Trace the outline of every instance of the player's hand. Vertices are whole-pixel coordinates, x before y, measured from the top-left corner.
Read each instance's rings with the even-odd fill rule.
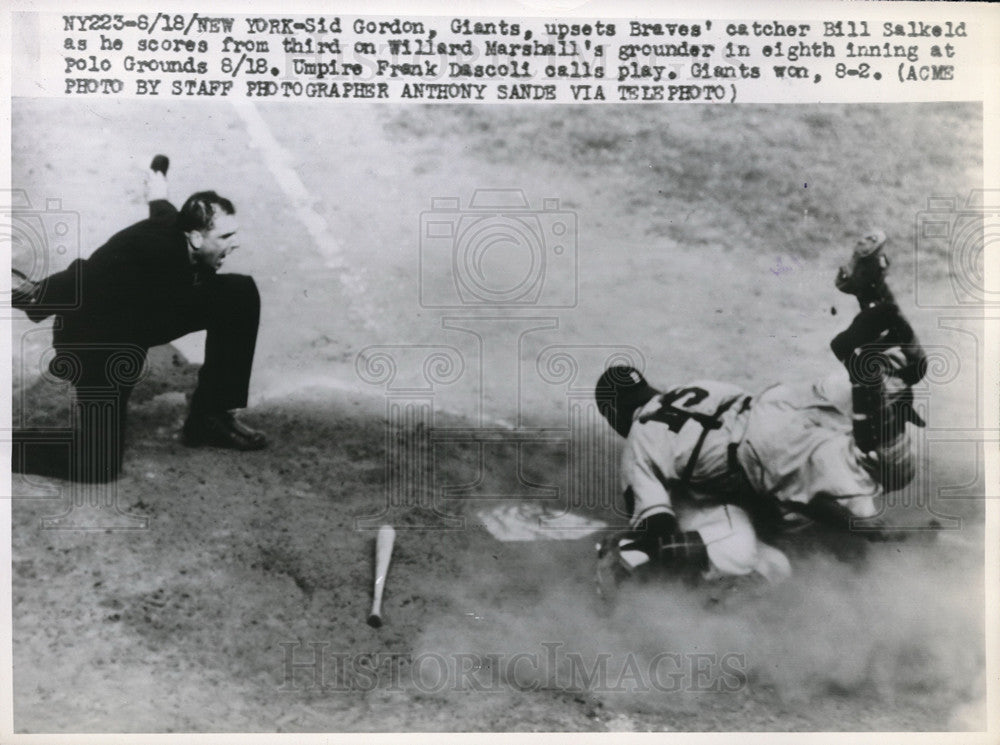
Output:
[[[144,193],[145,199],[147,203],[154,201],[168,199],[168,187],[166,177],[161,173],[149,170],[147,173],[145,184]]]
[[[147,203],[159,200],[166,200],[169,198],[168,189],[167,172],[169,165],[169,159],[162,155],[157,155],[153,160],[149,168],[146,173],[144,188],[144,194]]]

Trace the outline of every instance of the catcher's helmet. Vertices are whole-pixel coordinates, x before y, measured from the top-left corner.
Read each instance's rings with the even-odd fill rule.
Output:
[[[595,387],[595,398],[599,411],[621,437],[627,437],[635,411],[644,405],[657,394],[638,370],[629,366],[614,366],[609,368],[600,376]]]

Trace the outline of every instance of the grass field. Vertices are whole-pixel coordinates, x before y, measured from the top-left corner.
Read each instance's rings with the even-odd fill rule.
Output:
[[[918,307],[920,286],[948,298],[954,277],[947,252],[919,240],[919,217],[931,196],[965,197],[982,182],[981,107],[974,105],[647,107],[260,106],[258,113],[274,141],[269,146],[236,108],[220,104],[13,101],[13,182],[41,210],[50,198],[79,215],[81,255],[142,215],[141,173],[155,151],[170,154],[174,201],[199,188],[216,188],[237,203],[243,240],[226,271],[252,273],[261,287],[263,313],[247,420],[267,430],[273,446],[259,455],[187,450],[176,439],[196,368],[171,349],[158,349],[132,403],[125,475],[106,497],[123,512],[148,519],[148,530],[45,530],[41,519],[67,509],[66,484],[15,482],[13,545],[15,731],[30,732],[336,731],[889,730],[971,729],[984,722],[983,482],[975,437],[982,401],[977,377],[982,327],[973,306]],[[611,492],[581,506],[571,486],[588,481],[574,457],[572,413],[612,353],[638,354],[656,385],[710,377],[758,391],[776,380],[808,380],[832,369],[827,341],[850,321],[853,300],[836,292],[832,279],[858,234],[877,226],[891,236],[892,287],[938,365],[918,395],[932,426],[921,442],[923,470],[910,504],[891,505],[898,519],[926,519],[930,509],[961,522],[933,545],[874,546],[860,561],[841,562],[831,550],[788,545],[797,574],[787,585],[771,589],[738,585],[639,587],[609,616],[598,613],[591,590],[593,539],[502,544],[474,524],[474,509],[504,500],[538,500],[620,522]],[[521,188],[535,210],[550,197],[577,225],[567,254],[546,253],[545,291],[557,306],[432,308],[456,292],[446,268],[421,279],[422,219],[437,197],[458,197],[465,211],[476,188]],[[69,392],[38,375],[48,333],[20,318],[14,322],[14,422],[66,422]],[[399,530],[380,631],[364,625],[371,591],[373,531],[357,530],[358,521],[392,521]],[[135,525],[133,518],[76,507],[75,518]],[[565,375],[542,374],[554,349],[576,365]],[[374,374],[386,354],[398,361],[396,379]],[[308,196],[282,185],[278,167],[290,169]],[[450,355],[452,369],[424,367],[435,353]],[[649,680],[656,659],[669,662],[658,687]],[[326,232],[307,228],[302,215],[317,217]]]

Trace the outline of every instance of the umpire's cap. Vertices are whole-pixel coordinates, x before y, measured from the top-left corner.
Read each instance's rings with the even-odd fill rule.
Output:
[[[611,366],[599,378],[595,387],[595,399],[600,412],[619,435],[626,437],[631,427],[634,412],[659,392],[650,386],[642,374],[632,366]]]

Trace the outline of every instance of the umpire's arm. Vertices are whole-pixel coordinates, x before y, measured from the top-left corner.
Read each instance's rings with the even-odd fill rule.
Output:
[[[149,202],[149,218],[153,221],[166,223],[173,220],[177,213],[177,210],[173,204],[165,199],[157,199]]]

